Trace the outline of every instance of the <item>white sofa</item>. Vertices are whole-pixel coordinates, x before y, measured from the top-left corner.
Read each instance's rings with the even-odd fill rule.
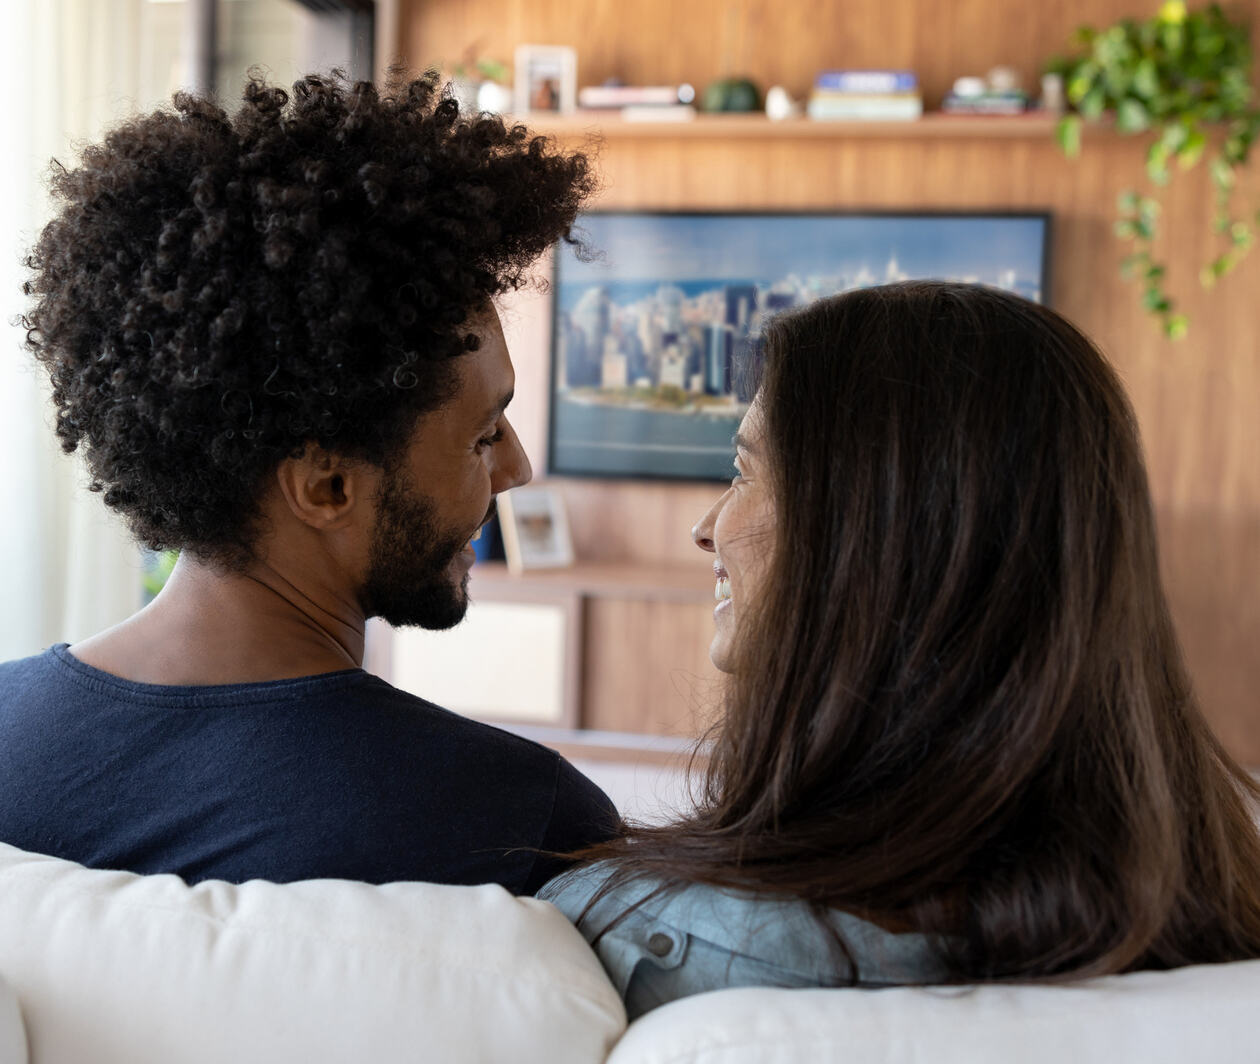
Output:
[[[0,1064],[287,1064],[431,1062],[446,1064],[753,1064],[843,1061],[847,1064],[1105,1062],[1109,1064],[1260,1061],[1260,962],[1136,974],[1067,987],[794,991],[728,990],[676,1002],[626,1027],[623,1007],[582,939],[549,904],[512,897],[500,888],[396,884],[377,887],[331,879],[286,885],[205,883],[189,888],[176,878],[94,870],[0,845],[0,978]]]

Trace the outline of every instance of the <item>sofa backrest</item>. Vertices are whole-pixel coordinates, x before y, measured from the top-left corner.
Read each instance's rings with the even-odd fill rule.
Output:
[[[440,1061],[445,1062],[532,1061],[549,1064],[590,1064],[602,1061],[626,1026],[623,1006],[586,943],[559,912],[546,903],[514,897],[498,886],[456,887],[409,883],[375,886],[332,879],[288,884],[206,882],[190,887],[177,878],[95,870],[0,844],[0,975],[17,993],[32,1064],[209,1064]],[[0,1061],[6,1028],[0,995]]]
[[[24,1027],[16,995],[4,981],[0,979],[0,1061],[4,1064],[27,1064],[28,1059]]]
[[[991,986],[963,988],[904,988],[873,990],[725,990],[675,1001],[634,1021],[606,1064],[797,1064],[808,1061],[842,1061],[847,1064],[1186,1064],[1190,1062],[1260,1061],[1255,1019],[1260,998],[1260,960],[1109,977],[1065,986]]]
[[[0,846],[0,1064],[48,1064],[255,1064],[433,1061],[448,1064],[785,1064],[838,1059],[848,1064],[1175,1064],[1195,1060],[1256,1060],[1255,1003],[1260,1000],[1260,961],[1126,975],[1059,987],[1011,986],[877,990],[726,990],[673,1002],[626,1027],[624,1009],[589,948],[559,912],[546,903],[512,897],[500,888],[394,884],[378,887],[342,881],[186,885],[176,878],[94,870]]]

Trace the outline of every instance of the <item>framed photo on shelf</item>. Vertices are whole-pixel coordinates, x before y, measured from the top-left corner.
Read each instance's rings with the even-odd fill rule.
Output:
[[[528,569],[569,567],[574,563],[574,554],[562,497],[556,490],[545,486],[515,488],[502,495],[498,504],[506,558],[509,569],[515,573]]]
[[[560,46],[519,45],[515,50],[514,109],[517,114],[538,113],[573,113],[576,109],[577,83],[577,58],[575,48]]]

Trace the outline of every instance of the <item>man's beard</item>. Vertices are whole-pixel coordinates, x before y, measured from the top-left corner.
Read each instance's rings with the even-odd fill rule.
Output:
[[[468,608],[467,575],[454,584],[449,566],[468,541],[468,532],[453,533],[439,528],[436,505],[413,486],[403,471],[386,470],[377,502],[377,524],[370,553],[368,571],[361,595],[366,617],[379,616],[395,627],[414,626],[432,630],[448,629],[461,622]]]

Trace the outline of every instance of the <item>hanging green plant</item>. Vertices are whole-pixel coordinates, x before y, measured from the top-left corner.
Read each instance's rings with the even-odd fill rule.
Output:
[[[1148,21],[1125,19],[1104,31],[1085,26],[1076,31],[1075,43],[1085,50],[1080,55],[1053,59],[1046,71],[1061,75],[1072,110],[1057,124],[1057,140],[1068,157],[1080,152],[1082,123],[1113,112],[1116,129],[1123,134],[1150,136],[1151,142],[1146,159],[1146,175],[1156,189],[1151,196],[1132,188],[1119,196],[1116,234],[1133,246],[1121,262],[1122,273],[1143,285],[1143,306],[1158,319],[1165,334],[1173,339],[1185,336],[1189,323],[1165,287],[1165,266],[1151,255],[1161,216],[1157,191],[1170,181],[1174,166],[1187,171],[1206,158],[1214,188],[1215,226],[1222,248],[1200,271],[1200,281],[1208,288],[1233,269],[1252,247],[1260,211],[1248,218],[1235,215],[1232,203],[1240,169],[1245,165],[1260,128],[1260,110],[1254,106],[1251,76],[1253,59],[1248,26],[1231,22],[1216,3],[1190,13],[1181,0],[1170,0]]]

